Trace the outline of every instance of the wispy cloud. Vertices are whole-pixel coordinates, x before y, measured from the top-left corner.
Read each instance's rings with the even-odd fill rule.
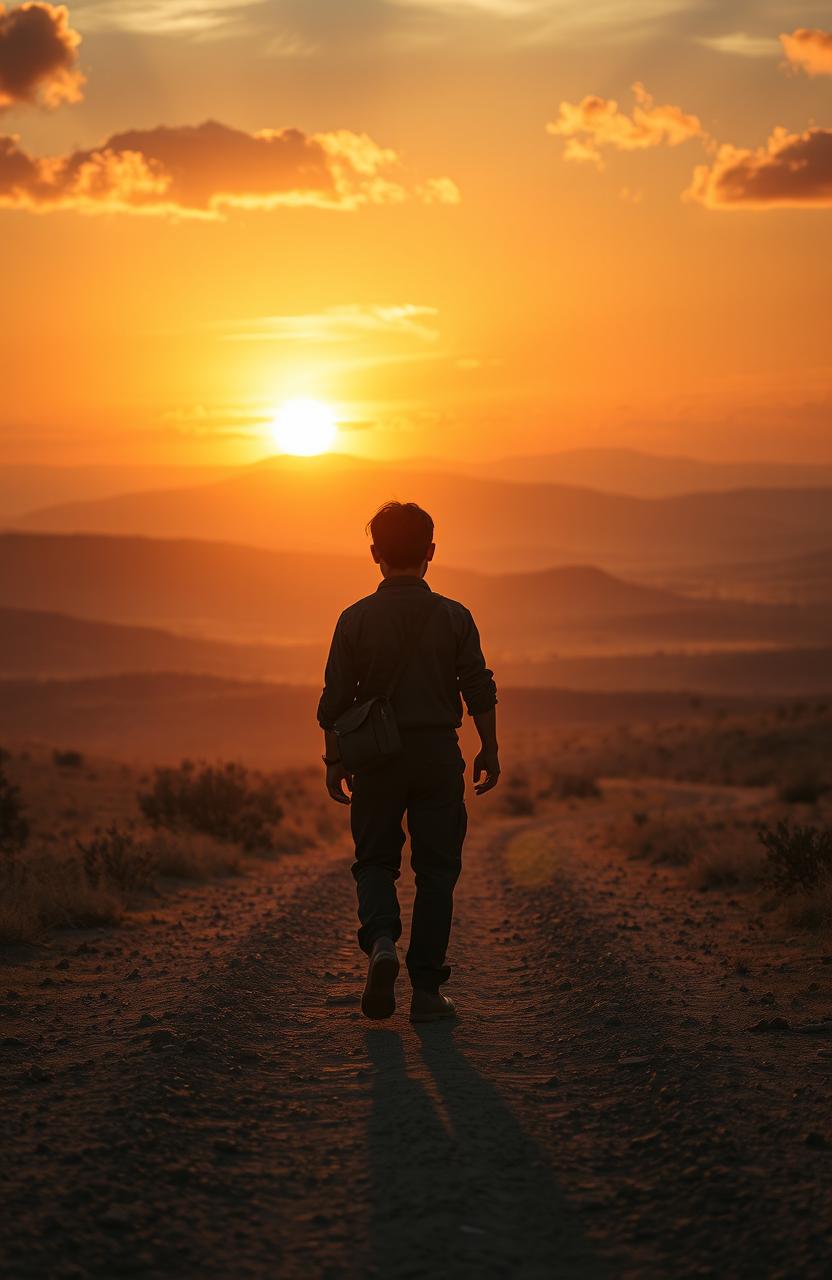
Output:
[[[718,53],[748,58],[772,58],[780,52],[780,46],[777,40],[769,36],[751,35],[744,32],[735,32],[714,36],[704,36],[696,38],[698,43]]]
[[[49,107],[80,101],[85,80],[78,66],[78,48],[81,36],[70,27],[68,11],[65,6],[46,3],[26,3],[10,10],[0,3],[0,109],[21,104],[38,104]]]
[[[0,206],[40,211],[72,209],[87,213],[109,211],[217,218],[230,208],[267,209],[282,207],[312,207],[349,212],[367,205],[398,204],[413,198],[424,203],[457,204],[460,194],[451,179],[443,177],[414,182],[407,177],[397,153],[368,137],[345,130],[311,135],[292,129],[245,132],[212,121],[201,125],[135,130],[112,136],[102,146],[57,157],[36,158],[21,149],[16,138],[0,135]]]
[[[405,8],[425,8],[441,14],[471,14],[524,24],[541,39],[554,38],[570,31],[594,29],[607,34],[639,27],[694,7],[694,0],[631,0],[626,5],[617,0],[583,0],[579,5],[572,0],[387,0],[392,4]]]
[[[811,128],[800,134],[789,133],[785,128],[775,128],[765,146],[755,149],[740,148],[729,144],[720,147],[712,164],[698,166],[685,197],[713,209],[832,208],[832,129]]]
[[[779,38],[788,62],[796,68],[800,68],[810,76],[832,75],[832,32],[816,29],[799,28],[790,34],[781,34]]]
[[[439,336],[438,330],[430,323],[438,314],[434,307],[405,303],[392,305],[371,305],[351,304],[327,308],[320,312],[260,317],[242,322],[225,336],[228,340],[243,341],[307,342],[325,345],[359,341],[367,337],[402,337],[435,343]]]
[[[102,0],[102,3],[83,5],[74,12],[74,19],[85,33],[119,30],[137,34],[168,36],[198,36],[226,28],[233,23],[241,11],[263,6],[264,0]]]
[[[686,113],[679,107],[671,104],[657,105],[641,83],[632,85],[636,103],[631,115],[621,111],[617,101],[592,95],[587,96],[579,103],[561,102],[558,119],[545,126],[550,134],[566,139],[564,158],[572,161],[592,163],[603,169],[602,149],[608,147],[622,151],[634,151],[666,145],[675,146],[695,137],[702,137],[704,132],[698,117]]]

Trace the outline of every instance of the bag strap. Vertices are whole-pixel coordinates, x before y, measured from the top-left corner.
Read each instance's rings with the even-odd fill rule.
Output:
[[[391,701],[406,670],[415,656],[430,619],[437,610],[437,601],[432,592],[432,598],[422,618],[411,633],[410,640],[406,645],[386,690],[386,697]]]

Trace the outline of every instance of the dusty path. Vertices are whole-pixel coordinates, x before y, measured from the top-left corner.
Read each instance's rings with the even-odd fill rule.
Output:
[[[176,912],[79,951],[63,943],[4,975],[3,1112],[3,1277],[443,1277],[829,1276],[832,1265],[832,1126],[823,1018],[830,1013],[830,965],[802,944],[774,949],[730,902],[718,908],[669,878],[598,851],[591,810],[522,823],[481,823],[468,844],[455,933],[453,989],[464,1013],[457,1024],[415,1030],[400,1010],[388,1024],[370,1025],[357,1013],[362,965],[355,951],[352,888],[343,852],[280,864],[273,879],[193,891]],[[786,1012],[793,1030],[750,1033],[752,1023]]]

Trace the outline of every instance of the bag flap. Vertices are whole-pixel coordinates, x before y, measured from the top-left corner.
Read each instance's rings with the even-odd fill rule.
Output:
[[[335,722],[334,726],[336,734],[341,735],[353,732],[358,729],[365,723],[373,708],[382,699],[375,697],[358,704],[344,712]]]

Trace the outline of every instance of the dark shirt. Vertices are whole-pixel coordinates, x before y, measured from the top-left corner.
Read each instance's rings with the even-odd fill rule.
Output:
[[[398,724],[403,728],[458,727],[462,721],[462,699],[472,716],[488,711],[496,705],[496,689],[492,672],[486,667],[477,630],[470,612],[462,604],[432,592],[423,578],[397,577],[383,580],[375,593],[346,608],[337,622],[325,671],[325,684],[318,708],[318,720],[322,728],[331,729],[339,716],[357,702],[385,694],[407,642],[430,609],[430,615],[419,638],[418,646],[400,679],[392,700]]]

